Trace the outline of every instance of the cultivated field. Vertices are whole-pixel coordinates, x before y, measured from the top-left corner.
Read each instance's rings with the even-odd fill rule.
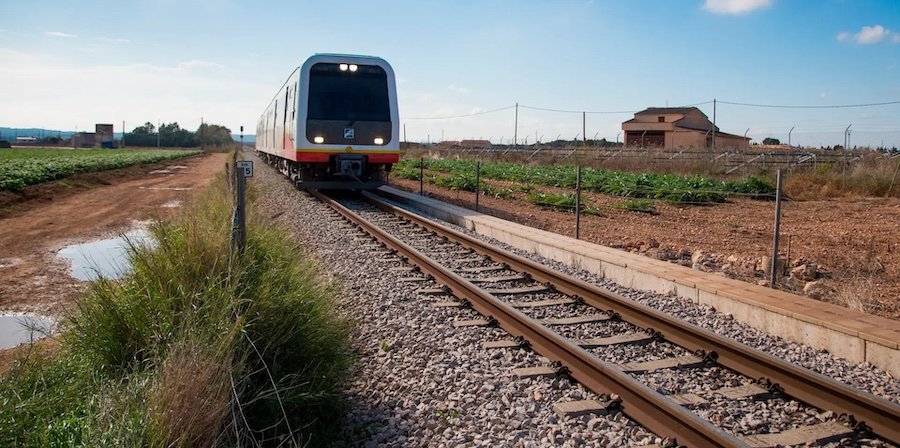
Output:
[[[765,283],[772,245],[774,206],[773,180],[767,172],[735,177],[641,173],[584,168],[581,237],[586,240],[755,283]],[[893,197],[899,188],[891,188],[889,176],[897,160],[863,160],[845,173],[825,165],[811,172],[787,173],[785,184],[788,198],[783,206],[780,257],[786,260],[778,288],[895,319],[900,317],[900,257],[896,250],[900,241],[900,201]],[[535,163],[528,165],[495,161],[481,163],[481,211],[561,234],[574,235],[575,168]],[[437,198],[473,208],[476,185],[476,161],[426,157],[424,176],[426,191]],[[411,191],[419,190],[419,159],[403,159],[392,174],[396,185]]]
[[[151,163],[199,154],[197,150],[95,150],[31,148],[27,149],[8,149],[0,150],[0,191],[5,190],[18,191],[28,186],[67,177],[75,174],[101,171],[125,167],[137,164]]]

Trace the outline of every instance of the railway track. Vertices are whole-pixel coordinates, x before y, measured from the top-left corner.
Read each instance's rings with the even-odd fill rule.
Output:
[[[421,294],[451,293],[462,301],[435,301],[434,306],[471,306],[486,319],[459,320],[457,326],[497,325],[514,337],[485,344],[485,349],[529,348],[555,363],[524,370],[519,375],[569,375],[594,392],[610,397],[609,401],[560,404],[558,413],[590,409],[598,413],[617,408],[653,432],[686,446],[776,446],[851,440],[866,445],[873,436],[877,447],[900,442],[900,406],[691,325],[587,283],[555,271],[387,203],[366,192],[366,197],[336,200],[314,192],[319,199],[389,249],[381,261],[404,260],[415,267],[397,267],[398,276],[407,281],[426,281],[430,275],[442,288],[422,288]],[[757,433],[735,427],[713,411],[736,403],[807,407],[823,411],[818,419],[804,419]],[[656,390],[661,388],[674,390],[664,395]],[[664,371],[668,379],[657,378]]]

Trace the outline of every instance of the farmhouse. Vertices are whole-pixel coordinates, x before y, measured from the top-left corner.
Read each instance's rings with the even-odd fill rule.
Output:
[[[622,129],[625,133],[625,146],[676,148],[711,148],[713,144],[713,134],[715,134],[715,147],[723,149],[728,148],[739,149],[748,147],[750,138],[721,132],[708,118],[702,111],[695,107],[663,108],[651,107],[635,114],[634,118],[622,123]]]

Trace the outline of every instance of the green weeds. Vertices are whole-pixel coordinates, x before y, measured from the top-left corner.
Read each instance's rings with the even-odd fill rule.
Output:
[[[630,211],[652,214],[656,214],[657,212],[656,208],[652,200],[646,199],[624,199],[616,203],[615,207]]]
[[[586,168],[582,172],[582,186],[587,191],[622,197],[656,199],[682,204],[693,203],[702,204],[724,202],[728,196],[736,194],[757,198],[767,198],[773,194],[774,188],[770,183],[760,178],[752,176],[740,181],[722,182],[699,176],[688,176],[660,173],[635,173]],[[509,163],[486,162],[481,164],[481,178],[486,179],[512,182],[529,186],[535,185],[574,189],[577,181],[575,166],[528,166]],[[432,173],[442,173],[446,175],[432,174],[431,183],[459,190],[474,191],[476,161],[465,159],[425,160],[425,168]],[[419,159],[404,159],[394,166],[396,171],[403,173],[400,177],[418,179]]]
[[[266,215],[250,206],[246,252],[241,257],[232,257],[229,250],[230,204],[221,181],[187,213],[171,221],[152,224],[151,232],[157,242],[156,248],[134,246],[130,252],[134,271],[118,282],[102,280],[93,283],[72,314],[58,348],[51,354],[35,351],[20,360],[0,381],[0,446],[195,446],[294,445],[330,446],[339,435],[342,410],[337,390],[350,364],[347,324],[336,315],[332,305],[335,296],[333,287],[319,280],[319,269],[290,238],[286,231],[261,218]]]

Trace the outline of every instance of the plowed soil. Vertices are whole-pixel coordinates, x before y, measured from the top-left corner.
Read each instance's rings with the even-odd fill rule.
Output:
[[[883,198],[842,198],[822,201],[788,201],[783,204],[781,254],[786,257],[789,246],[791,265],[809,261],[819,266],[821,282],[834,290],[823,299],[854,308],[900,320],[900,200]],[[622,199],[596,194],[585,194],[585,202],[597,210],[598,215],[583,215],[581,222],[581,238],[586,241],[632,251],[651,241],[674,252],[691,253],[699,250],[718,255],[721,260],[730,256],[740,258],[771,256],[774,216],[774,202],[739,198],[724,204],[677,206],[661,201],[655,202],[655,214],[630,211],[615,206]],[[574,213],[534,205],[525,200],[525,193],[515,193],[505,198],[480,197],[480,211],[529,226],[574,237],[575,229]],[[468,208],[474,208],[474,193],[453,191],[425,184],[427,195]],[[392,186],[415,192],[419,191],[419,181],[391,179]],[[802,294],[803,283],[787,288]],[[743,279],[754,283],[763,280],[760,275]],[[539,187],[541,191],[561,192],[550,188]]]

